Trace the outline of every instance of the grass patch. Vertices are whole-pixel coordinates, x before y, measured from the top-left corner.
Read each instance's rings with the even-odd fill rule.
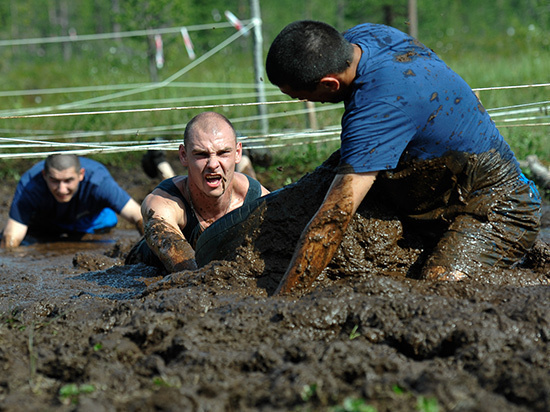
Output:
[[[79,403],[79,400],[82,395],[93,393],[96,389],[92,384],[86,384],[78,385],[74,383],[69,383],[61,387],[59,391],[59,397],[61,402],[66,405],[72,404],[75,405]]]

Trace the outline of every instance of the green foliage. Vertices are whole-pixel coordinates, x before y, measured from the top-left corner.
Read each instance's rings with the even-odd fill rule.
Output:
[[[367,404],[364,399],[358,398],[353,398],[349,397],[343,400],[342,406],[337,406],[331,411],[336,412],[377,412],[377,409]]]
[[[396,394],[401,395],[405,393],[405,390],[398,385],[393,385],[392,387],[392,391]]]
[[[153,385],[156,387],[172,387],[173,385],[169,382],[162,378],[157,376],[153,378]]]
[[[86,384],[78,385],[74,383],[70,383],[65,385],[60,388],[59,392],[59,396],[62,403],[67,404],[78,404],[80,396],[84,394],[89,394],[95,392],[95,387],[90,384]]]
[[[357,332],[359,325],[355,325],[350,333],[349,338],[351,340],[353,340],[362,335],[358,332]]]
[[[429,397],[429,398],[423,396],[419,396],[417,400],[417,410],[420,412],[439,412],[439,406],[438,402],[436,398]]]
[[[433,397],[426,397],[421,395],[416,398],[416,410],[419,412],[439,412],[439,404],[437,399]],[[403,396],[408,396],[413,397],[414,395],[396,384],[392,386],[392,390],[396,395]]]
[[[7,313],[2,313],[1,318],[0,316],[1,322],[1,324],[5,325],[10,329],[16,328],[22,331],[26,329],[26,327],[21,321],[19,317],[20,313],[17,309],[13,309]]]
[[[313,384],[309,385],[304,385],[301,392],[301,397],[304,402],[306,402],[310,400],[316,395],[317,391],[317,384]]]

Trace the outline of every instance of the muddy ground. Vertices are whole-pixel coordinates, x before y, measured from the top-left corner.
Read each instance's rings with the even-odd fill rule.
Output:
[[[436,404],[440,411],[549,411],[550,407],[550,285],[549,212],[546,204],[543,237],[519,268],[477,274],[470,280],[462,283],[432,282],[413,278],[424,252],[422,245],[404,235],[401,223],[380,211],[361,210],[354,219],[335,258],[312,290],[290,299],[270,296],[287,264],[296,237],[321,198],[327,176],[315,172],[286,191],[281,213],[263,216],[261,233],[257,233],[225,261],[214,261],[198,271],[177,273],[165,278],[144,265],[123,266],[124,257],[138,237],[125,223],[109,235],[89,236],[82,241],[35,244],[0,254],[0,411],[336,411],[361,411],[368,404],[380,411],[433,411]],[[156,184],[137,167],[133,172],[113,171],[119,183],[139,201]],[[0,226],[4,226],[16,181],[5,181],[0,190]]]

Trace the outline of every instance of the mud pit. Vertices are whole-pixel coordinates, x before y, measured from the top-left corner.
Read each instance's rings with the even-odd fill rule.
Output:
[[[416,266],[422,259],[422,244],[411,238],[396,240],[402,232],[402,224],[379,210],[363,209],[354,219],[335,258],[310,292],[304,291],[299,298],[270,297],[287,264],[300,231],[324,195],[330,174],[321,168],[282,193],[287,205],[278,215],[265,212],[260,229],[226,261],[209,263],[196,272],[179,272],[161,280],[155,270],[142,265],[122,266],[125,257],[138,235],[123,226],[110,235],[90,237],[79,243],[36,244],[9,252],[0,250],[0,411],[54,410],[111,411],[189,410],[206,411],[334,410],[333,406],[343,406],[346,398],[363,399],[379,411],[413,411],[420,402],[435,398],[441,411],[550,411],[550,250],[548,246],[548,206],[546,210],[544,235],[524,264],[516,269],[477,274],[472,281],[453,283],[414,280]],[[139,201],[151,187],[138,187],[133,180],[117,172],[117,180]],[[2,188],[0,224],[4,225],[15,183]],[[74,383],[73,396],[60,396]]]

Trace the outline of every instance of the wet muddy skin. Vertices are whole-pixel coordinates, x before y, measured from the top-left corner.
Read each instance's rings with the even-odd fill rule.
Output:
[[[123,227],[91,241],[32,245],[9,252],[0,249],[0,410],[111,411],[249,411],[330,410],[348,397],[361,398],[380,411],[414,411],[420,397],[436,398],[441,411],[546,411],[550,409],[550,241],[546,234],[521,265],[513,269],[486,271],[465,282],[434,282],[411,278],[423,256],[423,244],[405,233],[402,223],[371,205],[357,211],[335,256],[311,289],[293,297],[271,297],[282,275],[301,230],[328,188],[329,170],[307,176],[282,196],[278,215],[267,209],[260,218],[267,223],[225,261],[215,261],[196,271],[182,271],[160,279],[156,270],[142,265],[123,266],[125,256],[139,237],[135,231]],[[74,396],[74,404],[59,395],[62,386],[93,384],[93,391]],[[4,225],[12,190],[3,189],[0,224]],[[545,206],[544,229],[550,227],[548,206]],[[290,206],[289,201],[303,198]]]

